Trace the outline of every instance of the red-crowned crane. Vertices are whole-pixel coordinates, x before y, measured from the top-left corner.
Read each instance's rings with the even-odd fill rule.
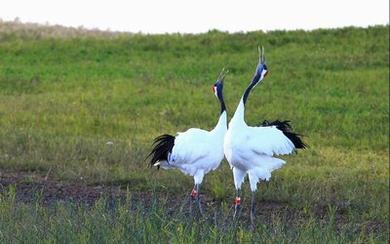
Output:
[[[269,180],[271,177],[271,172],[281,167],[286,162],[273,156],[278,155],[290,154],[297,149],[302,149],[306,146],[298,134],[294,133],[288,121],[280,121],[278,120],[271,122],[264,121],[262,125],[257,127],[248,126],[244,119],[245,108],[248,97],[252,89],[264,79],[268,72],[267,66],[265,61],[264,50],[259,48],[259,61],[253,78],[249,85],[246,89],[232,118],[229,123],[229,127],[224,140],[224,152],[227,160],[233,172],[234,182],[236,190],[235,207],[234,219],[240,209],[241,200],[240,195],[241,186],[246,175],[248,174],[252,196],[250,216],[252,226],[254,226],[255,212],[255,194],[257,190],[257,183],[261,180]]]
[[[167,169],[175,168],[188,175],[193,176],[194,180],[194,187],[191,193],[191,204],[195,199],[198,203],[200,213],[203,214],[199,194],[200,186],[205,175],[212,170],[217,169],[224,157],[223,147],[224,137],[227,130],[227,114],[223,96],[223,83],[226,73],[223,69],[212,88],[215,95],[220,103],[221,109],[219,119],[214,129],[210,131],[194,128],[189,129],[184,132],[180,132],[175,136],[165,134],[155,138],[152,151],[148,156],[152,156],[150,161],[151,165]]]

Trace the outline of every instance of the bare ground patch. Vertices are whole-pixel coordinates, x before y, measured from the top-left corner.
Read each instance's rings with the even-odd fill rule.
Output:
[[[91,207],[97,201],[103,198],[107,199],[112,208],[119,201],[124,201],[130,194],[133,207],[140,203],[146,210],[150,207],[156,199],[166,204],[168,213],[173,213],[181,210],[185,215],[189,215],[189,196],[186,194],[172,194],[148,191],[140,192],[131,192],[126,190],[126,186],[120,185],[89,185],[82,182],[69,182],[54,180],[42,175],[32,172],[18,172],[2,171],[0,174],[0,193],[6,192],[9,186],[14,186],[16,190],[16,202],[31,203],[37,200],[37,196],[44,205],[50,206],[56,203],[66,203],[83,204]],[[257,222],[269,225],[276,221],[286,222],[286,226],[304,224],[308,219],[311,216],[300,209],[291,207],[288,202],[266,201],[258,201],[256,205]],[[225,216],[221,215],[222,203],[204,194],[201,194],[202,204],[210,222],[222,225],[231,222],[231,216]],[[336,207],[334,218],[335,226],[340,232],[349,222],[346,209],[350,207],[348,203],[342,202],[336,202],[334,206]],[[373,233],[380,232],[388,228],[388,224],[375,220],[371,220],[364,223],[356,223],[354,228],[357,233],[363,230],[368,233]],[[317,220],[325,222],[328,221],[328,205],[319,203],[313,207],[313,213]],[[249,221],[249,206],[244,203],[240,218],[244,221]],[[225,207],[229,208],[230,211],[233,215],[234,208],[233,204],[227,206],[225,202]]]

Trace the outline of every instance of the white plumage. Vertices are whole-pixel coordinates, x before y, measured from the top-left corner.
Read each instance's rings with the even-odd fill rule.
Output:
[[[224,157],[223,147],[224,137],[227,130],[227,114],[225,104],[223,98],[223,81],[226,73],[223,70],[214,85],[213,90],[221,105],[221,113],[218,121],[214,129],[210,131],[194,128],[189,129],[184,132],[179,132],[175,137],[170,135],[163,135],[156,138],[154,143],[154,147],[149,156],[152,156],[151,165],[165,169],[176,168],[186,174],[194,177],[194,188],[191,193],[192,198],[197,199],[200,212],[202,212],[199,196],[199,188],[205,175],[211,171],[217,169]]]
[[[196,128],[191,128],[184,132],[180,132],[176,135],[173,148],[168,157],[168,161],[162,162],[160,164],[162,168],[177,168],[187,175],[193,176],[195,185],[201,184],[203,179],[204,175],[217,168],[224,157],[223,148],[223,144],[224,136],[227,130],[227,115],[225,110],[221,115],[216,126],[212,131],[208,131]]]
[[[235,115],[229,123],[229,128],[225,136],[224,144],[225,154],[227,160],[233,170],[235,188],[240,189],[245,176],[248,173],[252,192],[257,190],[257,182],[260,180],[269,180],[271,176],[272,171],[281,167],[286,162],[273,156],[289,154],[295,151],[295,147],[292,141],[287,137],[276,126],[254,127],[248,126],[243,119],[243,118]],[[244,111],[244,106],[242,98],[237,109],[238,112]]]
[[[252,89],[260,82],[264,79],[268,72],[268,69],[265,63],[264,50],[262,49],[260,54],[259,63],[256,69],[255,75],[243,95],[233,117],[229,123],[229,127],[224,140],[224,152],[227,160],[233,172],[234,182],[237,192],[235,213],[235,217],[241,205],[240,193],[241,187],[246,175],[248,175],[252,194],[251,221],[254,225],[254,207],[255,193],[259,180],[269,180],[273,171],[283,166],[285,161],[274,156],[293,153],[297,148],[304,148],[305,144],[301,140],[298,134],[292,132],[288,121],[281,121],[277,120],[270,123],[265,121],[262,126],[256,127],[252,127],[247,125],[244,118],[246,101]]]

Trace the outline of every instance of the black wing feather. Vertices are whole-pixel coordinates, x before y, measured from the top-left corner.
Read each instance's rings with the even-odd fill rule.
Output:
[[[289,138],[289,139],[294,145],[296,149],[303,149],[307,148],[307,145],[302,141],[301,136],[301,135],[296,133],[292,131],[292,128],[290,124],[290,121],[287,120],[283,121],[277,120],[270,122],[266,120],[265,119],[261,125],[261,126],[265,127],[266,126],[276,126],[276,128],[283,132],[284,135]]]
[[[167,134],[162,135],[155,138],[153,144],[153,148],[149,155],[147,157],[148,159],[151,155],[152,157],[150,161],[151,166],[152,166],[159,161],[168,160],[168,154],[172,152],[172,147],[173,149],[175,137],[171,135]]]

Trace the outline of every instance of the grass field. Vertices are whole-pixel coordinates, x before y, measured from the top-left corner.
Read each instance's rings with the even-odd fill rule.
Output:
[[[0,168],[2,183],[0,198],[0,242],[28,241],[67,242],[98,242],[130,240],[137,242],[244,242],[248,241],[283,242],[389,242],[389,25],[364,28],[346,28],[333,30],[256,32],[229,34],[217,31],[196,35],[148,35],[89,31],[56,27],[44,27],[0,22]],[[258,43],[264,45],[270,74],[261,86],[256,87],[248,101],[246,116],[248,124],[257,124],[265,119],[290,119],[295,129],[304,135],[310,149],[285,158],[289,164],[273,174],[271,182],[259,184],[257,230],[250,231],[246,216],[249,186],[245,184],[243,217],[239,223],[231,224],[234,189],[231,171],[225,161],[217,171],[206,176],[202,190],[208,215],[200,219],[189,219],[184,198],[192,189],[192,179],[179,172],[150,169],[145,158],[150,149],[153,138],[163,133],[173,134],[191,127],[210,129],[216,124],[220,108],[210,88],[223,66],[231,70],[225,81],[224,97],[231,117],[255,69]],[[83,187],[108,186],[118,188],[122,196],[113,204],[105,195],[92,204],[63,200],[47,204],[44,189],[46,179],[57,184],[76,184]],[[42,187],[35,188],[29,201],[18,196],[19,185],[32,186],[41,178]],[[5,180],[11,175],[24,175],[14,180]],[[148,198],[135,197],[146,193]]]

